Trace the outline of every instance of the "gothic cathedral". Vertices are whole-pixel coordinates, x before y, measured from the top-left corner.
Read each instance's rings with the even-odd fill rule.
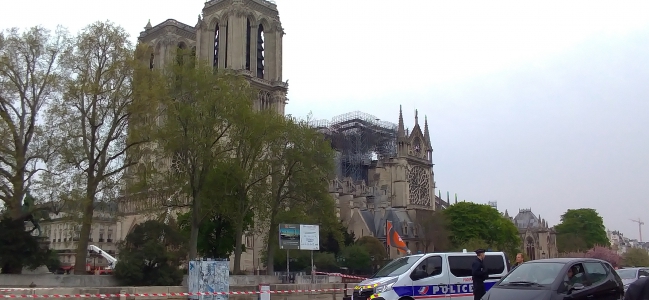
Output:
[[[284,33],[279,17],[277,7],[274,3],[264,0],[212,0],[206,2],[195,26],[169,19],[153,27],[149,21],[138,39],[139,43],[148,44],[150,51],[147,55],[150,69],[160,68],[173,60],[178,49],[190,50],[198,59],[209,62],[215,68],[231,70],[245,76],[253,87],[259,91],[254,107],[258,110],[270,109],[284,115],[288,85],[282,78],[282,41]],[[126,236],[136,224],[145,221],[152,216],[143,212],[142,207],[146,205],[136,198],[125,197],[120,203],[120,210],[123,216],[117,223],[117,229],[122,237]],[[261,254],[264,247],[263,238],[250,233],[243,238],[247,251],[242,254],[241,268],[248,271],[263,269]]]
[[[330,186],[330,193],[337,200],[340,218],[357,237],[368,236],[374,236],[385,243],[385,225],[387,221],[391,221],[395,229],[404,240],[411,251],[415,253],[424,249],[418,231],[418,220],[430,214],[438,205],[440,209],[446,205],[442,200],[435,196],[435,186],[432,157],[432,148],[427,121],[425,118],[423,132],[420,126],[417,112],[415,112],[415,124],[411,131],[405,128],[402,112],[400,108],[399,120],[394,137],[396,148],[391,154],[383,155],[372,161],[368,169],[367,182],[352,179],[348,177],[335,179]],[[398,255],[395,248],[389,249],[386,244],[386,249],[392,258]]]
[[[214,0],[206,2],[195,26],[186,25],[171,18],[155,26],[148,23],[138,39],[139,43],[147,43],[150,47],[150,67],[155,68],[167,64],[177,49],[191,49],[199,59],[210,62],[215,68],[224,68],[236,71],[247,77],[253,87],[259,89],[259,95],[255,105],[256,109],[271,109],[284,114],[288,84],[282,80],[282,40],[284,34],[276,4],[263,0]]]

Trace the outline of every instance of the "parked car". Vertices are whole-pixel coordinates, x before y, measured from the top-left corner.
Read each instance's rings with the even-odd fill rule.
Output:
[[[555,259],[544,259],[525,262],[513,270],[493,286],[482,299],[487,300],[515,300],[526,299],[533,300],[537,299],[550,300],[568,299],[583,300],[589,299],[606,300],[621,300],[624,296],[624,288],[621,278],[609,263],[602,260],[585,258],[557,258]]]
[[[642,277],[646,277],[649,276],[649,268],[643,268],[628,268],[620,269],[616,270],[618,274],[621,278],[623,282],[625,291],[631,283]]]

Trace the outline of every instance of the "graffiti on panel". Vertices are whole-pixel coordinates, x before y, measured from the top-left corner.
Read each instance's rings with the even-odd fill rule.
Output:
[[[205,292],[209,293],[220,292],[229,292],[229,261],[202,260],[202,261],[189,261],[188,284],[189,292],[192,293]],[[227,300],[229,295],[202,295],[200,296],[190,296],[190,299],[203,300]]]

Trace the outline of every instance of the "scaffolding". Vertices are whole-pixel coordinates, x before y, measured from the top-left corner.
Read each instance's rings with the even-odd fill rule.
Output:
[[[336,175],[340,178],[350,177],[355,181],[364,181],[368,184],[368,171],[371,165],[372,161],[384,158],[396,157],[397,148],[396,144],[397,134],[397,126],[396,124],[380,120],[375,116],[359,111],[355,111],[334,117],[331,121],[327,120],[316,120],[312,122],[312,126],[325,135],[330,142],[333,149],[337,151],[336,161],[337,173]]]

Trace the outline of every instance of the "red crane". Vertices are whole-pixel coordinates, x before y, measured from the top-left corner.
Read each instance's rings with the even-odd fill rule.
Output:
[[[639,218],[637,220],[631,219],[629,219],[633,222],[638,223],[639,233],[639,242],[642,242],[642,227],[645,223]]]

